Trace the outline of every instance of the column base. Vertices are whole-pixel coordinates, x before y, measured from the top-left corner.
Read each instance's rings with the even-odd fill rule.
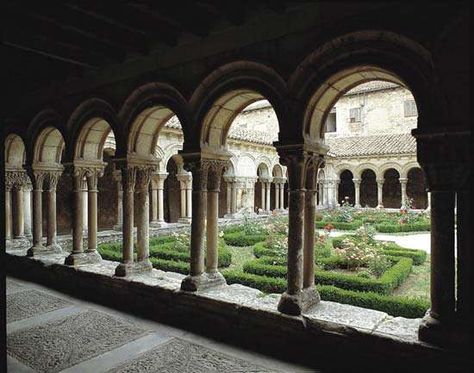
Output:
[[[102,258],[98,252],[96,251],[89,251],[91,252],[71,253],[67,258],[66,256],[64,265],[74,266],[90,264],[93,264],[101,262]]]
[[[115,276],[120,277],[126,277],[132,275],[144,273],[149,272],[153,269],[153,267],[149,259],[144,260],[135,262],[127,263],[121,263],[116,267],[115,272]]]
[[[12,239],[7,239],[5,240],[6,246],[7,248],[12,249],[20,249],[28,247],[32,246],[31,245],[31,241],[27,238],[24,236],[20,236],[22,237],[16,237]]]
[[[421,321],[418,331],[418,336],[421,341],[426,342],[440,346],[457,346],[466,345],[472,342],[472,325],[464,325],[454,319],[451,321],[442,321],[432,316],[429,311],[428,311]]]
[[[122,231],[123,228],[122,225],[117,224],[113,226],[113,230],[116,231]]]
[[[61,252],[63,251],[61,246],[59,244],[55,243],[51,245],[47,245],[46,248],[49,249],[50,249],[56,252]]]
[[[181,290],[185,291],[189,291],[193,292],[207,289],[224,285],[226,285],[226,281],[224,277],[219,271],[212,273],[203,273],[197,276],[188,276],[184,278],[181,284]]]
[[[33,256],[52,254],[57,254],[62,252],[61,248],[58,246],[47,246],[47,247],[40,245],[42,246],[34,246],[28,249],[27,252],[26,256],[31,257],[35,257]]]
[[[297,294],[292,295],[286,292],[282,294],[278,306],[278,311],[285,314],[293,316],[298,316],[302,313],[308,311],[312,307],[318,304],[321,299],[318,291],[317,291],[315,286],[311,286],[302,290]]]
[[[383,209],[384,207],[384,206],[380,204],[381,205],[377,205],[376,208],[377,209]]]
[[[182,217],[177,220],[178,223],[187,224],[191,224],[191,218],[187,217]]]

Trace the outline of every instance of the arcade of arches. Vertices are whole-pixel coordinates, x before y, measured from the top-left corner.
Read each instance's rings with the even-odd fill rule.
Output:
[[[287,290],[281,297],[278,310],[286,314],[299,315],[320,301],[314,282],[314,223],[316,207],[332,207],[346,197],[356,206],[399,208],[410,196],[417,208],[424,209],[431,205],[432,307],[420,326],[420,339],[436,342],[445,335],[462,334],[461,324],[470,321],[473,313],[471,236],[468,185],[470,159],[460,149],[467,146],[471,131],[463,130],[442,132],[428,124],[440,106],[423,79],[403,80],[395,72],[376,66],[361,65],[340,70],[336,62],[332,68],[316,75],[317,54],[303,61],[289,82],[267,67],[251,63],[227,65],[211,73],[187,101],[175,88],[157,83],[143,86],[131,93],[117,113],[104,100],[90,99],[77,106],[65,123],[54,111],[45,110],[32,119],[25,134],[7,131],[5,142],[6,176],[6,232],[11,244],[29,245],[28,256],[60,252],[57,235],[72,233],[72,249],[64,264],[71,266],[85,265],[102,260],[97,251],[98,230],[114,228],[122,231],[122,261],[114,271],[117,277],[150,271],[149,250],[150,227],[176,222],[191,223],[190,263],[189,274],[182,282],[182,291],[194,291],[226,283],[217,266],[218,218],[286,209],[289,216],[289,232],[287,270]],[[363,151],[356,154],[345,151],[351,147],[336,138],[325,138],[324,125],[333,103],[351,89],[368,80],[382,80],[414,90],[420,114],[412,141],[405,135],[395,135],[376,147],[384,155],[366,167],[359,159],[373,157],[374,139],[369,136],[358,144]],[[275,136],[231,126],[234,121],[245,121],[262,100],[270,101],[276,122]],[[259,71],[259,79],[247,81],[247,75],[236,85],[240,72]],[[285,94],[294,95],[296,104],[291,108],[284,98]],[[457,268],[455,264],[454,234],[457,238]],[[403,67],[410,70],[411,61],[404,61]],[[167,95],[167,100],[158,101],[158,95]],[[392,144],[408,145],[401,150]],[[454,225],[456,203],[457,233]],[[411,70],[408,78],[419,71]],[[421,169],[426,176],[426,186]]]

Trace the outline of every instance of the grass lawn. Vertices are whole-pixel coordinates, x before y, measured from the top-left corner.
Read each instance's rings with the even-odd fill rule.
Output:
[[[398,295],[402,296],[423,298],[429,301],[430,297],[430,255],[428,255],[426,261],[421,265],[412,267],[412,272],[403,284],[401,284],[398,288],[394,290],[393,295]]]

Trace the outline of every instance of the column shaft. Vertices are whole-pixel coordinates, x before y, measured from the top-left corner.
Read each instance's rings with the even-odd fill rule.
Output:
[[[284,209],[285,208],[284,203],[284,198],[285,190],[284,188],[285,184],[281,184],[280,193],[280,203],[281,209]]]
[[[137,197],[138,210],[137,225],[137,257],[138,261],[148,260],[149,256],[149,199],[148,188],[142,188],[138,190]]]
[[[136,170],[124,168],[122,169],[123,193],[123,242],[123,263],[128,264],[133,262],[133,236],[134,214],[134,201],[135,179]]]
[[[158,197],[158,221],[160,222],[164,222],[164,198],[163,187],[159,187],[157,191]]]
[[[97,181],[87,181],[92,185],[89,185],[88,194],[88,247],[87,252],[95,252],[97,248],[97,233],[98,229],[97,218],[97,200],[98,194],[97,185]]]
[[[227,188],[226,189],[227,194],[226,195],[226,210],[227,214],[229,214],[231,213],[231,209],[232,201],[231,202],[232,197],[231,184],[228,180],[226,183]]]
[[[281,184],[277,183],[275,183],[275,209],[278,210],[280,209],[279,201],[280,187]]]
[[[432,191],[431,224],[431,309],[430,314],[437,319],[448,319],[452,316],[455,306],[455,288],[454,279],[455,279],[454,264],[454,193],[449,191]]]
[[[24,207],[25,215],[24,232],[26,236],[30,237],[32,233],[32,226],[31,205],[31,192],[30,187],[27,187],[24,191]]]
[[[472,319],[474,312],[474,301],[473,297],[474,293],[473,254],[472,249],[473,245],[472,228],[472,221],[471,196],[468,191],[460,191],[457,195],[457,306],[456,308],[461,320],[467,321],[472,323]]]
[[[151,208],[152,214],[151,218],[152,222],[154,222],[158,220],[158,195],[157,190],[156,188],[152,188],[151,191]]]
[[[16,191],[16,221],[15,234],[15,238],[20,238],[24,237],[24,230],[25,220],[24,216],[25,212],[24,207],[24,193],[22,188],[18,188]]]
[[[204,187],[200,183],[201,177],[207,177],[207,175],[202,175],[200,173],[193,173],[193,180],[198,179],[193,184],[192,198],[193,208],[192,213],[190,249],[190,276],[200,276],[204,271],[204,255],[203,244],[206,225],[207,203],[207,193]]]
[[[266,184],[266,210],[269,211],[271,210],[271,184],[272,183],[268,182]]]
[[[191,218],[192,216],[192,190],[191,188],[187,186],[186,193],[186,216],[187,218]]]
[[[266,210],[266,205],[265,203],[266,199],[265,192],[265,184],[262,180],[261,182],[261,208],[262,210]]]
[[[47,246],[50,246],[56,244],[57,230],[56,206],[56,188],[50,189],[47,193],[48,200],[47,213]]]
[[[355,191],[355,207],[361,207],[360,202],[360,185],[361,185],[360,181],[354,181]]]
[[[83,189],[83,177],[82,173],[79,175],[72,176],[74,177],[74,188],[73,192],[74,196],[73,224],[73,245],[72,254],[79,254],[83,252],[83,244],[84,216],[84,205],[83,198],[84,194]]]
[[[303,284],[303,288],[313,287],[315,284],[314,263],[315,259],[314,256],[315,234],[315,190],[308,190],[305,192],[304,215],[304,261]]]
[[[33,192],[33,247],[42,247],[42,193],[42,189],[34,189]]]
[[[11,189],[7,189],[5,192],[5,225],[6,223],[5,230],[6,228],[5,233],[6,239],[11,239],[12,237],[12,220],[13,220],[11,204],[12,204],[12,196]]]
[[[207,241],[206,264],[206,272],[211,273],[217,272],[218,262],[218,231],[217,227],[218,217],[218,208],[219,190],[212,189],[214,190],[208,190],[207,195],[208,202],[207,213]]]
[[[181,207],[181,212],[180,217],[182,218],[186,217],[186,190],[184,184],[183,186],[183,182],[181,182],[181,187],[180,191],[181,195],[181,204],[180,209]]]
[[[380,208],[383,207],[383,180],[381,181],[377,181],[377,194],[378,206],[376,206]]]
[[[231,211],[232,213],[236,213],[237,211],[237,184],[235,181],[231,184],[232,186],[232,190],[231,207]]]

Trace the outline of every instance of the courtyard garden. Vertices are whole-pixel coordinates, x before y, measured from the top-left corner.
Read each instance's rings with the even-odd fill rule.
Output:
[[[323,300],[334,301],[384,311],[393,316],[412,317],[422,317],[429,307],[429,281],[430,271],[429,256],[425,251],[400,247],[393,242],[380,241],[374,238],[381,225],[388,227],[408,225],[412,227],[424,225],[429,229],[429,218],[423,215],[412,216],[410,211],[394,213],[378,211],[358,211],[345,205],[335,211],[326,212],[318,216],[315,233],[315,282]],[[219,234],[218,263],[220,270],[229,284],[237,283],[256,288],[266,293],[283,293],[286,288],[288,229],[288,218],[284,216],[273,216],[265,221],[253,219],[246,217],[242,223],[225,227]],[[185,274],[189,272],[189,231],[150,239],[150,260],[155,268]],[[99,252],[105,260],[121,261],[121,246],[118,242],[99,245]],[[330,233],[335,229],[344,229],[344,234],[335,237]],[[339,223],[352,224],[350,229],[348,225],[337,228]],[[395,229],[390,232],[405,232]]]

